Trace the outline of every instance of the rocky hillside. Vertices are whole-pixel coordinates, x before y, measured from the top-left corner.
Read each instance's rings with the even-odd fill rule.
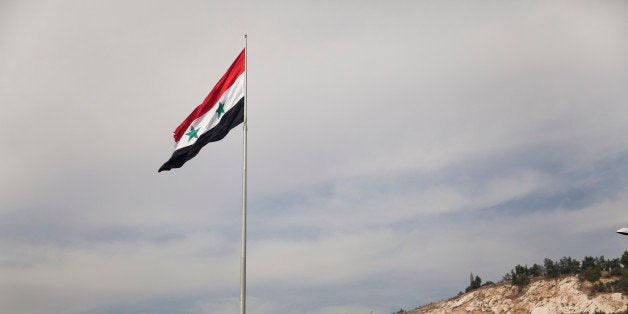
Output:
[[[628,295],[620,293],[605,293],[595,292],[591,283],[586,281],[581,281],[576,275],[554,279],[542,278],[534,279],[526,286],[520,288],[508,282],[489,285],[459,296],[428,305],[405,313],[411,314],[428,313],[563,313],[623,313],[628,310]],[[602,279],[602,283],[609,281],[616,280],[616,278]]]

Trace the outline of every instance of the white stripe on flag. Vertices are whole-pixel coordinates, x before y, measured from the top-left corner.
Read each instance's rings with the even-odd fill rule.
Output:
[[[225,91],[217,103],[207,112],[192,122],[190,126],[199,131],[196,133],[199,137],[216,126],[225,114],[234,107],[239,100],[244,97],[244,89],[246,72],[243,72],[236,80],[230,88]],[[175,150],[194,144],[199,139],[194,137],[190,138],[185,134],[179,141],[175,143]],[[216,112],[221,101],[224,105],[224,111],[219,118]],[[190,131],[189,127],[186,133]]]

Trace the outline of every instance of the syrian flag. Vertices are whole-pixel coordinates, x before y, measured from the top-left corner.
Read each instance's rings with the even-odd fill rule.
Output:
[[[231,129],[242,123],[244,118],[245,73],[245,49],[239,55],[227,71],[205,99],[174,131],[175,150],[169,160],[160,167],[158,172],[181,167],[186,162],[198,154],[202,147],[209,143],[223,139]]]

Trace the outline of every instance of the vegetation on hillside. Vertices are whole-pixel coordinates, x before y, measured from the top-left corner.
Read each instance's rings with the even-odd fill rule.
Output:
[[[597,257],[586,256],[581,262],[570,257],[564,257],[556,261],[546,258],[544,260],[543,265],[534,264],[530,267],[527,266],[517,265],[502,277],[502,282],[511,282],[512,284],[522,288],[528,285],[532,278],[537,278],[556,279],[562,276],[568,276],[577,275],[580,280],[592,282],[594,292],[617,292],[628,294],[628,251],[625,251],[620,258],[607,259],[603,256]],[[479,276],[474,276],[472,272],[469,279],[469,285],[464,292],[469,292],[484,286],[495,284],[490,281],[483,283]],[[409,313],[402,309],[391,314],[400,314]],[[625,311],[618,312],[615,314],[628,314],[628,306]],[[607,279],[602,282],[602,278]],[[459,294],[463,294],[462,290]]]
[[[628,293],[628,251],[625,251],[621,258],[607,259],[603,256],[597,257],[586,256],[581,262],[570,257],[564,257],[557,261],[545,258],[543,265],[534,264],[530,267],[527,266],[517,265],[502,277],[503,281],[508,281],[521,288],[526,286],[530,283],[530,279],[538,277],[554,279],[566,275],[578,275],[581,280],[585,280],[594,283],[593,287],[596,292],[617,292]],[[464,290],[467,292],[474,290],[482,286],[480,277],[471,275],[470,285]],[[617,279],[603,283],[600,278],[617,278]]]

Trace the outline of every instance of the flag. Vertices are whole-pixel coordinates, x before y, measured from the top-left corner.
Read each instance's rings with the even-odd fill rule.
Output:
[[[170,159],[159,168],[158,172],[181,167],[186,162],[198,154],[202,147],[209,143],[223,139],[231,129],[243,122],[244,116],[245,76],[245,50],[244,48],[237,58],[201,104],[193,110],[191,114],[174,130],[175,149]]]

